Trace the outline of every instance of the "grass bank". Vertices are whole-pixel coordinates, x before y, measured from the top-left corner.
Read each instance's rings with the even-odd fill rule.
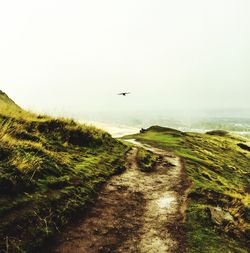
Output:
[[[139,148],[137,153],[136,160],[137,158],[137,163],[140,170],[144,172],[153,172],[157,163],[159,160],[159,156],[154,154],[153,152],[146,150],[143,148]]]

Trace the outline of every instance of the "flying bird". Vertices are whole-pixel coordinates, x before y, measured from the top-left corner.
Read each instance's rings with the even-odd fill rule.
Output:
[[[132,93],[128,92],[121,92],[123,93],[119,93],[116,95],[120,95],[125,96]]]

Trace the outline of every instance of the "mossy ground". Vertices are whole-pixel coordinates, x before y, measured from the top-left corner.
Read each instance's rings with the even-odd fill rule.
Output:
[[[93,127],[78,124],[72,120],[60,119],[55,119],[45,116],[40,116],[24,111],[17,106],[4,94],[0,94],[2,97],[0,111],[0,239],[0,252],[33,252],[43,244],[45,240],[59,231],[76,215],[83,211],[89,203],[93,200],[98,189],[112,174],[118,173],[124,170],[124,160],[128,147],[121,142],[112,138],[108,133]]]
[[[187,213],[188,248],[187,252],[248,252],[250,243],[249,239],[250,223],[250,197],[249,193],[250,177],[250,152],[241,148],[236,144],[243,143],[248,144],[248,140],[222,131],[214,131],[207,134],[195,133],[185,133],[171,129],[156,127],[152,127],[143,133],[125,137],[128,138],[134,138],[140,141],[163,149],[170,150],[183,157],[185,161],[186,171],[192,184],[189,194],[189,201]],[[218,206],[230,213],[234,219],[235,222],[221,225],[217,225],[213,222],[208,208]]]

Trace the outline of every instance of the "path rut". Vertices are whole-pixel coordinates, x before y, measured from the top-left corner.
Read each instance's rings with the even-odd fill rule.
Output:
[[[186,191],[188,185],[182,160],[173,154],[162,150],[153,148],[149,146],[142,146],[160,155],[161,159],[153,172],[148,173],[140,171],[137,164],[136,159],[138,148],[134,147],[128,155],[127,162],[127,170],[120,175],[113,177],[103,188],[95,202],[82,220],[64,230],[56,240],[55,244],[49,252],[58,253],[97,253],[112,252],[137,253],[185,252],[185,225]],[[131,140],[130,141],[137,145],[143,145]]]

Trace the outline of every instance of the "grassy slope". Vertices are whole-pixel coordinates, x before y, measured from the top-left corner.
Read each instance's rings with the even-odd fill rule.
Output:
[[[128,147],[114,139],[107,133],[96,128],[78,124],[71,120],[55,119],[45,116],[39,116],[23,111],[12,101],[4,93],[0,92],[0,239],[0,252],[6,252],[7,248],[11,252],[31,252],[41,245],[49,237],[61,229],[64,225],[68,223],[72,216],[85,208],[88,203],[92,200],[101,184],[106,181],[109,176],[124,169],[124,157]]]
[[[250,152],[241,149],[237,144],[250,141],[239,136],[235,136],[221,132],[213,132],[209,134],[191,133],[184,133],[166,128],[152,127],[144,133],[130,136],[129,137],[164,149],[173,151],[185,159],[187,173],[192,183],[192,187],[189,193],[189,206],[187,212],[188,252],[248,252],[249,248],[250,214],[250,197],[249,193],[250,177]],[[234,222],[221,225],[217,225],[212,222],[209,207],[216,207],[219,206],[234,217]]]

